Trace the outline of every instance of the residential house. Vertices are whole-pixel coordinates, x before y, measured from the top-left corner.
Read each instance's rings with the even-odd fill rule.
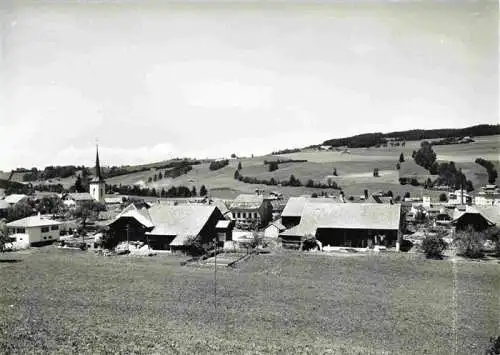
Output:
[[[303,209],[306,203],[332,203],[336,204],[343,203],[341,199],[335,196],[335,198],[329,197],[323,197],[313,198],[309,196],[301,196],[299,197],[290,197],[285,206],[281,214],[281,222],[286,228],[290,228],[299,224],[301,220]]]
[[[474,199],[475,205],[485,206],[489,206],[500,205],[500,189],[495,185],[485,185],[487,186],[481,187],[481,191],[477,193]]]
[[[280,233],[285,231],[286,227],[281,223],[281,220],[276,220],[272,222],[265,228],[264,233],[264,237],[266,238],[270,238],[274,239],[278,238],[278,237]]]
[[[402,226],[401,209],[400,205],[366,203],[360,204],[340,204],[324,202],[306,202],[303,208],[301,219],[298,225],[280,234],[284,246],[292,246],[299,247],[306,238],[314,237],[324,246],[340,246],[364,248],[374,244],[382,244],[386,246],[395,246],[399,251],[400,231]]]
[[[119,241],[130,240],[147,241],[152,248],[161,250],[184,251],[186,241],[190,238],[196,239],[202,244],[210,244],[221,230],[222,226],[217,227],[218,221],[225,220],[219,209],[215,206],[192,204],[179,205],[157,204],[148,209],[144,208],[138,208],[133,204],[128,207],[112,221],[108,225],[110,231]]]
[[[108,206],[112,207],[113,206],[120,206],[124,201],[125,197],[121,196],[115,196],[111,197],[104,197],[104,203]]]
[[[60,233],[59,230],[62,222],[53,220],[48,217],[39,215],[24,218],[7,223],[7,226],[10,236],[20,242],[28,242],[32,246],[47,244],[59,240]]]
[[[471,206],[459,206],[454,210],[453,217],[451,224],[455,227],[457,231],[464,230],[471,228],[477,231],[482,231],[496,224],[489,218],[479,209],[475,207]]]
[[[265,200],[262,195],[241,194],[231,203],[230,208],[236,223],[236,227],[243,228],[251,228],[257,225],[257,227],[266,225],[272,217],[272,209],[269,201]]]
[[[465,204],[470,205],[472,204],[472,196],[469,195],[466,191],[460,190],[456,190],[456,191],[448,193],[448,200],[447,204],[450,205],[461,205]]]

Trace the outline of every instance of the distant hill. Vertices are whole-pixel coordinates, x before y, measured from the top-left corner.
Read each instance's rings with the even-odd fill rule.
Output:
[[[321,144],[335,147],[344,146],[352,148],[369,147],[386,143],[388,139],[408,141],[454,137],[477,136],[483,136],[500,135],[500,125],[491,125],[483,124],[464,128],[456,129],[434,129],[428,130],[418,129],[385,133],[367,133],[344,138],[339,138],[327,140]]]

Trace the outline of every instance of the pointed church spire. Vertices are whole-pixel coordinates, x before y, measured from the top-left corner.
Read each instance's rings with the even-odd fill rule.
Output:
[[[96,145],[96,165],[95,167],[96,173],[95,177],[97,181],[101,181],[102,180],[100,164],[99,160],[98,145],[97,143]]]

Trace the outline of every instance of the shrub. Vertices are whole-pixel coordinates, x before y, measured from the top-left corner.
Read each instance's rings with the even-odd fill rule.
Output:
[[[187,254],[193,256],[199,256],[203,255],[207,251],[203,247],[198,237],[192,236],[188,236],[184,243],[184,246]]]
[[[305,239],[302,244],[302,250],[305,251],[319,249],[319,246],[317,241],[315,237],[310,236]]]
[[[210,170],[215,171],[213,170],[218,170],[228,165],[229,164],[229,160],[225,159],[225,160],[214,161],[210,163],[209,168]]]
[[[468,230],[457,232],[453,242],[457,249],[457,254],[470,258],[480,258],[484,256],[483,250],[483,244],[486,238],[484,233],[474,231],[471,227],[467,229]]]
[[[447,195],[445,193],[441,193],[439,196],[439,201],[442,202],[447,202],[448,200]]]
[[[399,161],[400,163],[405,161],[404,156],[404,155],[402,152],[399,157]]]
[[[353,196],[349,196],[348,200],[350,201],[354,201],[354,197]]]
[[[419,186],[420,184],[416,178],[412,178],[410,182],[411,185],[414,186]]]
[[[400,170],[401,166],[400,167],[400,163],[397,163],[396,165],[396,169],[399,170]]]
[[[427,258],[442,259],[442,253],[446,248],[446,244],[440,235],[427,235],[422,242],[422,249],[425,254]]]
[[[277,162],[275,161],[271,161],[273,162],[269,162],[269,168],[268,168],[270,173],[271,172],[277,170],[278,168],[279,167]]]
[[[375,177],[379,177],[379,169],[377,168],[376,167],[373,171],[373,176]]]

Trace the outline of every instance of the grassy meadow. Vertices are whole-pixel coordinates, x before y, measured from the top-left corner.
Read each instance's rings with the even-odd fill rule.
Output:
[[[0,255],[0,259],[16,259],[13,263],[0,262],[0,348],[7,354],[34,353],[256,353],[425,354],[482,354],[490,336],[499,335],[500,303],[500,265],[468,262],[428,261],[417,255],[399,254],[341,256],[309,255],[297,253],[283,253],[255,256],[235,269],[218,269],[217,274],[217,310],[213,306],[213,269],[200,266],[180,266],[181,257],[161,256],[148,258],[132,257],[100,257],[89,252],[70,252],[48,247],[29,251]]]

